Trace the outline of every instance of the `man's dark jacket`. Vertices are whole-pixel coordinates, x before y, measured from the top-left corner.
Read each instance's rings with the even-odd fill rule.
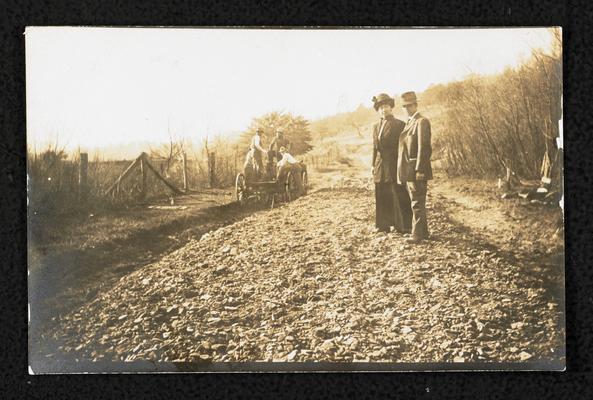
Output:
[[[398,183],[403,184],[410,181],[415,181],[417,171],[423,175],[423,180],[431,180],[433,176],[430,158],[432,153],[431,142],[431,126],[429,120],[418,113],[406,124],[399,140],[399,155],[397,172],[398,174]]]

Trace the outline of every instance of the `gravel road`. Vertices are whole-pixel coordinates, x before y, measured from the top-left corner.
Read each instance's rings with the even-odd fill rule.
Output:
[[[490,361],[529,362],[556,362],[564,359],[563,300],[560,295],[563,282],[556,282],[553,288],[541,273],[533,273],[534,266],[520,261],[488,244],[468,230],[451,222],[442,203],[429,192],[428,209],[432,239],[420,245],[410,245],[398,234],[373,233],[373,194],[363,182],[351,179],[310,194],[273,210],[260,212],[203,236],[152,264],[123,277],[117,284],[83,307],[63,317],[50,336],[59,344],[58,351],[47,358],[74,357],[81,360],[129,361],[136,360],[169,361],[368,361],[391,362],[486,362]]]

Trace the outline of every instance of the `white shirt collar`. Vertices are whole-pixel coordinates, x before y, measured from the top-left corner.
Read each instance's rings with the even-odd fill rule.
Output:
[[[409,121],[415,118],[416,116],[419,112],[420,111],[416,111],[413,115],[408,117],[408,121]]]

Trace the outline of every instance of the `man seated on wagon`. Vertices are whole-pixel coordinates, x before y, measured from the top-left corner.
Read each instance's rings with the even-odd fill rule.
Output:
[[[303,169],[300,162],[293,157],[286,149],[285,147],[281,147],[279,152],[282,157],[277,163],[277,180],[285,179],[288,173],[291,172],[294,177],[296,186],[299,194],[302,193],[302,173]]]
[[[280,149],[285,147],[286,151],[291,151],[291,143],[284,136],[283,132],[278,128],[275,133],[275,137],[270,144],[269,149],[269,154],[268,152],[269,158],[276,157],[276,161],[280,161],[282,157],[280,153]]]

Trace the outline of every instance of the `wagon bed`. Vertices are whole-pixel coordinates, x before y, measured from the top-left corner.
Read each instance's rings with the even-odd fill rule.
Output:
[[[237,175],[235,183],[235,191],[236,199],[242,206],[246,205],[249,201],[255,201],[259,203],[269,204],[272,209],[278,200],[291,201],[295,199],[299,196],[299,188],[296,183],[294,171],[288,171],[283,179],[277,180],[247,180],[245,175],[242,171]],[[301,164],[302,169],[301,174],[302,190],[302,194],[306,194],[308,181],[306,166]]]

